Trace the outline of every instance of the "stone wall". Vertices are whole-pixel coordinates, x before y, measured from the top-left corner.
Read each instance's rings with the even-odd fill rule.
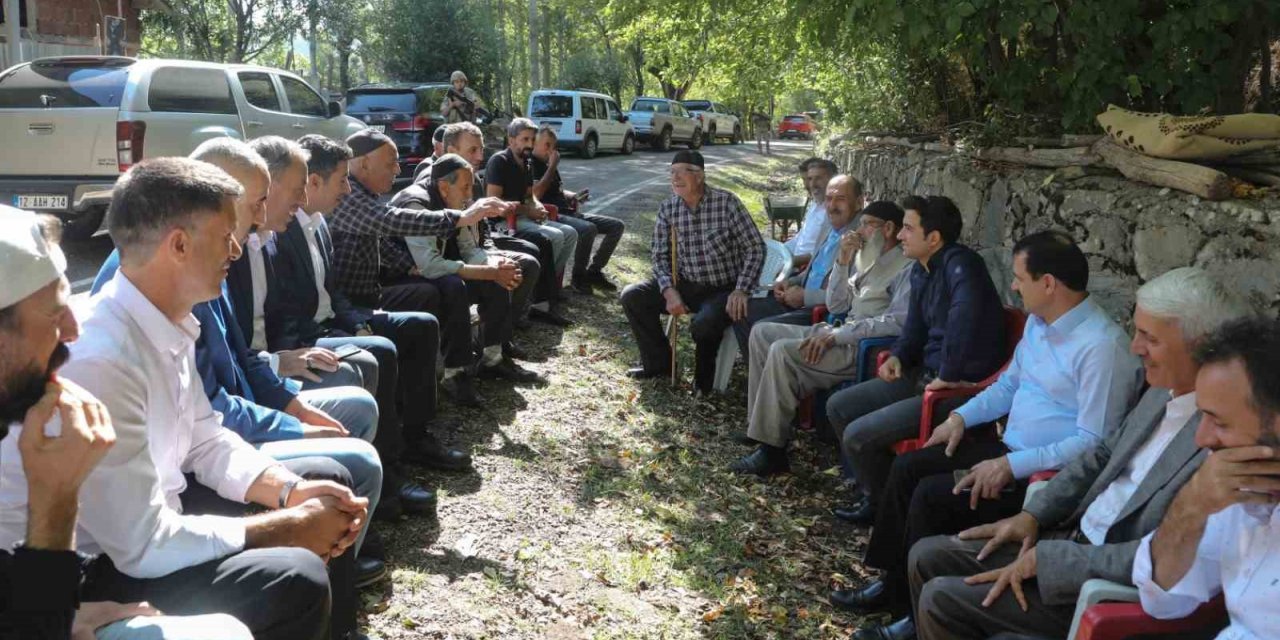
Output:
[[[1200,265],[1244,292],[1258,306],[1275,314],[1280,308],[1280,199],[1215,202],[1203,201],[1192,195],[1132,182],[1117,175],[1090,174],[1080,170],[1046,170],[1024,167],[981,165],[963,156],[887,146],[863,147],[833,140],[826,152],[840,168],[863,181],[871,198],[897,200],[908,194],[940,194],[954,199],[964,216],[963,241],[981,252],[1007,302],[1015,302],[1007,284],[1011,281],[1011,249],[1016,239],[1033,232],[1055,227],[1069,232],[1084,249],[1091,266],[1090,290],[1115,319],[1129,323],[1136,289],[1146,281],[1174,267]]]

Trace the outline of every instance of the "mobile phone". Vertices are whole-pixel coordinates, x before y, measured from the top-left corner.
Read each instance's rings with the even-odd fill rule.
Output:
[[[361,351],[359,347],[349,343],[340,345],[333,350],[339,360],[344,360]]]
[[[958,486],[962,479],[968,475],[969,471],[966,469],[958,469],[953,472],[954,483]],[[971,487],[967,487],[962,489],[962,493],[971,493]]]

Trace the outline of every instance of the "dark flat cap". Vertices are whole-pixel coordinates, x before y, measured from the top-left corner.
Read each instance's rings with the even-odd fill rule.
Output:
[[[463,169],[472,170],[472,165],[466,160],[459,155],[451,153],[443,156],[438,159],[431,165],[430,170],[431,178],[432,182],[437,182],[449,175],[455,172]]]
[[[389,137],[372,129],[364,129],[353,134],[346,139],[346,143],[350,148],[355,159],[373,152],[384,145],[390,145],[394,146],[394,141]]]
[[[863,215],[868,215],[887,222],[892,222],[898,227],[902,226],[904,215],[904,210],[895,203],[891,201],[873,201],[864,208],[861,213]]]
[[[671,164],[690,164],[695,165],[700,168],[705,168],[704,158],[698,151],[688,150],[681,150],[675,154]]]

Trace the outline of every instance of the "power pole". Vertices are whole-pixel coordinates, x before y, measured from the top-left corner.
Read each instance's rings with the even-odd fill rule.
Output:
[[[528,0],[528,23],[530,62],[530,90],[536,90],[541,87],[538,43],[538,27],[539,17],[537,0]]]
[[[4,0],[5,28],[5,34],[7,42],[8,55],[7,66],[13,66],[22,61],[22,52],[20,38],[21,31],[20,20],[20,6],[21,0]]]

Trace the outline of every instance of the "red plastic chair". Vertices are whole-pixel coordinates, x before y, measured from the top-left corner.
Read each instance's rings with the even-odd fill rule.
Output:
[[[1154,638],[1220,628],[1228,618],[1224,597],[1220,595],[1200,607],[1189,616],[1175,620],[1162,620],[1154,618],[1144,612],[1140,603],[1128,602],[1124,603],[1110,602],[1096,604],[1088,608],[1081,618],[1075,640],[1120,640],[1137,636]]]
[[[944,399],[974,397],[984,389],[992,385],[1011,363],[1014,351],[1022,336],[1027,316],[1022,310],[1010,307],[1004,307],[1004,316],[1008,349],[1008,358],[1003,366],[984,380],[971,387],[928,391],[924,393],[918,438],[901,441],[894,445],[894,451],[899,455],[921,449],[932,434],[934,414],[938,402]],[[877,361],[877,371],[891,355],[887,351],[879,354]]]

